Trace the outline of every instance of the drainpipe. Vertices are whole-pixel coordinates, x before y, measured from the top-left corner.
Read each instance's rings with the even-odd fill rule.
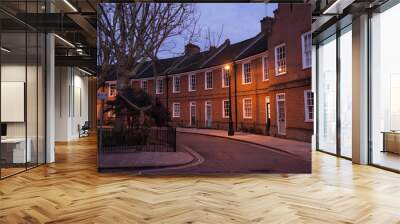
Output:
[[[237,65],[234,60],[233,62],[234,74],[234,84],[235,82],[234,88],[235,104],[235,130],[237,131],[238,118],[237,101]]]
[[[169,77],[167,73],[166,78],[166,107],[168,113],[169,111]]]

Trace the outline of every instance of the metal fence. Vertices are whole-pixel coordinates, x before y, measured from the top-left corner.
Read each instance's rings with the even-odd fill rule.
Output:
[[[121,131],[118,131],[113,128],[103,128],[98,131],[99,145],[99,153],[117,153],[140,152],[176,152],[176,129],[172,127],[152,127],[150,128],[126,128]]]
[[[229,122],[225,121],[215,121],[207,123],[204,121],[199,121],[193,122],[182,120],[184,121],[175,121],[171,123],[171,126],[181,127],[188,128],[211,129],[226,130],[228,130],[229,124]],[[270,133],[270,129],[266,124],[262,124],[253,122],[238,122],[238,124],[233,123],[233,126],[236,131],[247,132],[256,134],[260,134],[269,135]]]

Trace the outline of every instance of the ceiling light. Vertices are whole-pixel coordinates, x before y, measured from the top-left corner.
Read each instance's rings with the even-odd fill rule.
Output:
[[[68,5],[74,12],[78,12],[78,11],[68,0],[64,0],[64,3]]]
[[[6,48],[2,47],[1,46],[1,51],[3,51],[7,53],[10,53],[12,51]]]
[[[78,67],[78,71],[79,70],[84,73],[90,76],[94,75],[93,74],[89,72]]]
[[[73,48],[75,48],[75,45],[74,45],[70,42],[60,36],[56,34],[53,35],[62,41],[66,44]]]
[[[331,4],[328,8],[324,10],[322,14],[326,15],[333,14],[342,14],[344,9],[353,3],[356,0],[337,0]]]

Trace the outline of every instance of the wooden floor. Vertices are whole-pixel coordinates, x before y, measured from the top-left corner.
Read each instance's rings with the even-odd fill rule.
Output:
[[[94,138],[88,138],[79,142],[57,145],[57,163],[40,167],[0,181],[0,223],[166,223],[210,223],[214,224],[237,223],[382,223],[400,223],[400,175],[372,167],[353,165],[348,161],[321,153],[313,152],[313,175],[249,175],[218,177],[141,177],[118,173],[99,174],[96,169],[96,144]]]

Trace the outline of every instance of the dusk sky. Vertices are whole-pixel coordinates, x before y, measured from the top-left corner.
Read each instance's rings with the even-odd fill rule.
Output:
[[[252,37],[256,35],[260,32],[260,20],[267,15],[271,17],[278,4],[252,3],[197,3],[196,6],[200,17],[198,26],[202,28],[202,35],[200,41],[197,43],[203,52],[205,44],[205,33],[208,26],[212,32],[218,33],[223,25],[223,34],[219,44],[223,43],[225,39],[229,39],[232,44]],[[183,38],[177,38],[173,41],[176,42],[176,46],[173,50],[173,52],[164,52],[159,55],[162,58],[169,57],[183,52],[185,44]]]

